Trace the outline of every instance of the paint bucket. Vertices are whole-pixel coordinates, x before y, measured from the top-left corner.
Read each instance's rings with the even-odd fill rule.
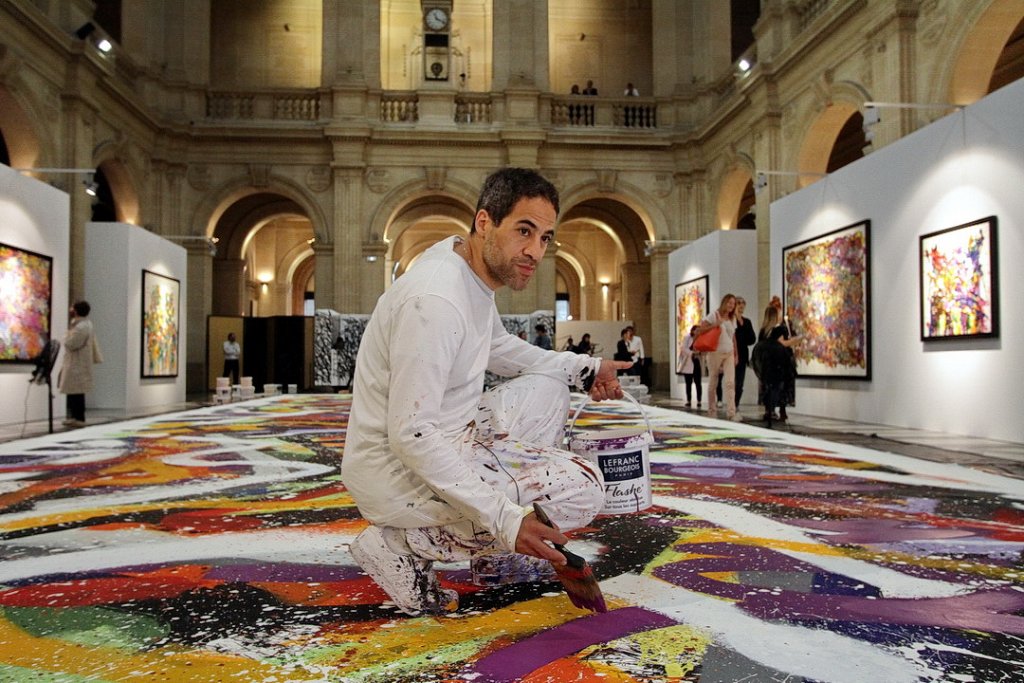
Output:
[[[573,434],[576,421],[586,402],[577,409],[568,430],[569,450],[595,463],[602,472],[605,482],[605,503],[600,514],[625,514],[642,511],[652,506],[652,495],[649,447],[654,443],[653,431],[641,405],[630,394],[624,394],[635,404],[644,420],[646,427],[583,431]]]

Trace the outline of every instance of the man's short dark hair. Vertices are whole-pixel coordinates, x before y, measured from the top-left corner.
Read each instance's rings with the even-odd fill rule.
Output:
[[[91,311],[91,307],[88,302],[83,300],[84,301],[78,301],[73,304],[72,307],[75,311],[76,315],[80,317],[87,317]]]
[[[535,326],[535,330],[538,332],[542,333],[546,333],[546,326],[542,324],[539,324]]]
[[[552,183],[535,171],[530,169],[510,167],[497,170],[488,176],[482,189],[474,215],[482,209],[486,210],[493,222],[498,225],[508,216],[514,206],[520,199],[541,197],[548,200],[554,208],[556,216],[560,209],[558,192]],[[475,220],[471,231],[475,232]]]

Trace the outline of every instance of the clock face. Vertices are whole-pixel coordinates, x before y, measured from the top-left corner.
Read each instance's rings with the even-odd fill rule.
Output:
[[[433,8],[428,10],[425,16],[425,22],[428,28],[435,30],[440,30],[446,27],[448,23],[448,16],[444,9],[440,8]]]

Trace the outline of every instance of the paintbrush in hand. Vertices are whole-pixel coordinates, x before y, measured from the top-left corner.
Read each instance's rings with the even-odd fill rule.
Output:
[[[572,604],[578,608],[592,610],[596,612],[605,613],[607,609],[602,592],[591,568],[584,558],[565,549],[563,545],[553,544],[555,549],[562,553],[566,560],[566,564],[561,566],[553,564],[556,574],[563,585]],[[534,501],[533,508],[538,520],[549,527],[554,528],[553,523],[538,503]]]

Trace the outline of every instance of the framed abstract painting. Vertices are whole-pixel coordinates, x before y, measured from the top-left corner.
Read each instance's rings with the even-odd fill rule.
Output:
[[[929,341],[998,336],[997,220],[994,215],[985,218],[920,236],[920,304],[922,341]]]
[[[142,378],[165,377],[174,377],[178,376],[179,360],[179,337],[180,281],[148,270],[142,270],[142,328],[141,373]]]
[[[699,322],[710,312],[708,295],[709,277],[705,275],[698,278],[680,283],[675,286],[676,335],[676,374],[683,374],[680,359],[683,345],[691,327]]]
[[[783,248],[783,311],[794,333],[803,336],[803,341],[794,347],[798,376],[869,380],[871,376],[870,335],[870,221],[866,220]]]
[[[52,276],[52,257],[0,243],[0,363],[28,363],[33,361],[42,351],[51,334]]]

